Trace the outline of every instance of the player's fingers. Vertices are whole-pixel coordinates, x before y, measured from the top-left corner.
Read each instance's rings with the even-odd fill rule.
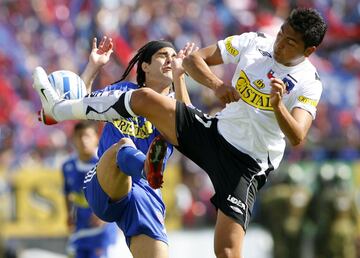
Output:
[[[106,40],[108,38],[105,36],[104,35],[99,44],[99,48],[103,48]]]
[[[97,39],[98,38],[94,37],[92,43],[92,49],[96,49],[97,47]]]
[[[109,56],[113,53],[113,49],[111,48],[107,51],[106,51],[105,55],[108,56]]]
[[[195,45],[194,43],[189,43],[188,47],[185,52],[185,56],[186,56],[193,52],[193,49]]]
[[[235,89],[232,94],[233,94],[233,101],[238,101],[240,99],[240,95]]]
[[[286,87],[284,83],[281,79],[277,78],[272,78],[270,83],[272,87],[277,86],[275,87],[280,87],[284,89],[286,88]]]
[[[189,51],[191,51],[191,44],[188,42],[187,41],[186,47],[184,52],[185,56],[188,55]]]
[[[104,51],[108,51],[110,49],[110,45],[111,41],[109,38],[107,38],[104,43]]]
[[[187,42],[182,49],[180,49],[185,51],[185,50],[187,46]]]
[[[114,45],[112,41],[112,39],[109,44],[109,50],[107,50],[112,52],[113,50]]]
[[[234,92],[229,92],[228,96],[229,94],[229,99],[228,97],[229,101],[229,102],[233,102],[236,101],[236,96],[235,98]]]
[[[177,57],[179,58],[183,58],[184,56],[184,50],[182,49],[178,52]]]
[[[223,97],[222,99],[224,104],[232,102],[231,101],[231,99],[229,95],[228,94],[224,96]]]

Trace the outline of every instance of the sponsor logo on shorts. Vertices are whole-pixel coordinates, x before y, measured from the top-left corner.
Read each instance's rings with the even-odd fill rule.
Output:
[[[231,202],[231,203],[235,205],[230,205],[229,207],[236,212],[242,214],[245,212],[246,206],[242,201],[233,196],[229,194],[227,198],[227,201]]]
[[[242,214],[243,214],[243,213],[239,207],[234,206],[230,205],[229,207],[237,213]]]

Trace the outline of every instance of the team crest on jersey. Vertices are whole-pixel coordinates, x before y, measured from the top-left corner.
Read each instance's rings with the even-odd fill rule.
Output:
[[[258,50],[262,55],[267,57],[272,58],[271,54],[269,52],[259,49]]]
[[[270,103],[270,95],[268,94],[263,93],[259,91],[253,86],[252,86],[250,81],[249,79],[243,70],[241,70],[241,71],[236,84],[236,89],[239,93],[242,100],[248,104],[254,107],[262,110],[266,110],[273,111],[273,108]]]
[[[259,89],[261,89],[265,87],[265,84],[263,80],[261,79],[257,80],[256,80],[252,83]]]
[[[283,80],[284,84],[285,84],[287,92],[290,93],[290,91],[294,88],[295,84],[288,78],[286,76]]]
[[[225,39],[225,46],[228,53],[235,57],[236,56],[240,53],[239,52],[232,44],[232,40],[234,36],[230,36]]]
[[[153,132],[154,130],[152,125],[150,121],[145,121],[145,122],[141,127],[138,123],[134,123],[134,121],[131,121],[126,119],[122,119],[120,120],[112,122],[114,126],[120,131],[124,134],[126,134],[130,136],[133,136],[140,139],[144,139],[149,137]],[[138,118],[133,118],[136,119]]]

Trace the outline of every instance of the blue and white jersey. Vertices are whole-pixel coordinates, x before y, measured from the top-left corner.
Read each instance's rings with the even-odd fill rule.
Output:
[[[93,249],[107,246],[111,244],[115,243],[117,235],[117,228],[115,223],[105,224],[100,227],[93,227],[91,224],[91,218],[93,213],[86,200],[83,191],[83,184],[86,173],[94,167],[98,161],[98,157],[94,157],[87,162],[82,162],[75,154],[63,163],[62,170],[64,181],[64,191],[65,195],[70,196],[75,219],[75,230],[69,240],[71,246],[76,249],[80,248],[83,249]]]
[[[148,149],[152,141],[156,136],[160,134],[158,130],[152,124],[152,123],[145,118],[140,116],[138,117],[128,118],[106,123],[103,130],[99,145],[98,156],[101,157],[106,150],[115,143],[119,141],[121,138],[126,137],[131,139],[135,143],[136,147],[140,150],[146,155]],[[128,90],[138,89],[138,85],[130,82],[118,82],[120,83],[113,84],[106,87],[101,91],[115,90],[130,91]],[[165,163],[173,152],[173,147],[169,144],[167,155]]]

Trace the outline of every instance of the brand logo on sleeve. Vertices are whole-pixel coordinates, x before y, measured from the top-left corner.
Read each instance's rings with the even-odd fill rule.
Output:
[[[239,51],[233,46],[231,42],[232,42],[233,36],[231,36],[225,39],[225,46],[228,53],[235,57],[236,56],[239,54]]]
[[[298,99],[301,103],[309,105],[316,107],[318,103],[319,102],[313,99],[308,98],[304,96],[299,96]]]
[[[258,50],[263,56],[267,57],[272,58],[271,54],[269,52],[259,49]]]

